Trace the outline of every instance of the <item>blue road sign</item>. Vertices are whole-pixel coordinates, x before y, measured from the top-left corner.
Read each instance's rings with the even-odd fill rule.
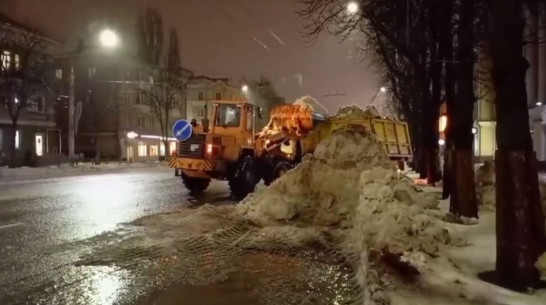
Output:
[[[184,141],[190,138],[192,134],[192,125],[187,121],[183,119],[179,119],[181,120],[176,121],[173,127],[172,131],[175,138],[180,141]]]

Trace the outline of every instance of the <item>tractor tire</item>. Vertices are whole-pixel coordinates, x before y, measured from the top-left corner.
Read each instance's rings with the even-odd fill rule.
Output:
[[[197,194],[201,193],[206,190],[209,185],[211,181],[211,179],[193,177],[187,176],[183,172],[181,177],[183,181],[184,186],[193,194]]]
[[[284,175],[287,171],[291,169],[292,167],[291,163],[287,161],[280,159],[282,160],[276,160],[268,170],[268,173],[264,174],[264,184],[267,186],[271,185],[272,183],[280,177]]]
[[[240,200],[247,196],[248,194],[254,192],[255,187],[259,180],[255,161],[253,157],[249,155],[240,158],[240,160],[236,163],[231,172],[229,179],[229,185],[232,195],[236,200]]]

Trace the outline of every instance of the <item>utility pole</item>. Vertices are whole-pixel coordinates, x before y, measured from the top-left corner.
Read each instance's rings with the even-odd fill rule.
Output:
[[[69,115],[68,138],[68,157],[70,163],[74,162],[74,157],[75,157],[74,153],[75,135],[74,112],[75,108],[74,104],[75,98],[75,92],[74,85],[75,81],[74,68],[72,65],[70,68],[69,97],[68,114]]]

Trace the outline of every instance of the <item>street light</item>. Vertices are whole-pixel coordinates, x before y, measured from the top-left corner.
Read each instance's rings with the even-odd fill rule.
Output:
[[[380,90],[381,93],[385,93],[386,91],[386,87],[381,87]]]
[[[109,48],[113,48],[117,46],[119,42],[119,38],[117,34],[117,33],[110,29],[104,29],[100,34],[99,39],[101,46]]]
[[[242,86],[242,91],[245,93],[247,93],[249,88],[248,89],[248,84],[247,86],[246,84]]]
[[[356,14],[359,10],[359,6],[357,2],[355,1],[350,1],[347,5],[347,12],[352,15]]]

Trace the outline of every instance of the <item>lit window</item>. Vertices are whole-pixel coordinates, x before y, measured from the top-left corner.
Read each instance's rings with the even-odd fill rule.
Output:
[[[0,60],[2,65],[2,69],[6,70],[10,69],[11,61],[11,53],[8,51],[3,51],[0,56]]]
[[[153,76],[150,76],[149,79],[149,83],[152,84],[154,83],[154,79]]]
[[[96,73],[96,68],[94,67],[90,68],[88,68],[88,78],[91,79],[95,77]]]
[[[163,142],[161,142],[160,145],[160,156],[165,156],[165,146]]]
[[[138,142],[138,156],[141,157],[146,157],[147,155],[147,146],[145,142]]]
[[[15,69],[18,70],[20,69],[20,58],[19,54],[15,54],[14,57],[14,59]]]
[[[60,80],[61,78],[62,80],[62,71],[63,73],[62,69],[57,69],[56,72],[56,78]]]
[[[15,147],[16,149],[20,149],[20,133],[18,129],[15,134]]]
[[[253,129],[253,113],[251,109],[248,109],[246,112],[246,130],[248,131],[252,131]]]
[[[447,126],[447,117],[446,115],[442,115],[441,117],[440,115],[439,126],[439,130],[440,132],[444,132]]]
[[[150,156],[155,157],[153,156],[158,156],[158,146],[156,145],[151,145],[150,148]]]
[[[172,155],[176,152],[176,142],[170,142],[169,147],[169,154]]]

